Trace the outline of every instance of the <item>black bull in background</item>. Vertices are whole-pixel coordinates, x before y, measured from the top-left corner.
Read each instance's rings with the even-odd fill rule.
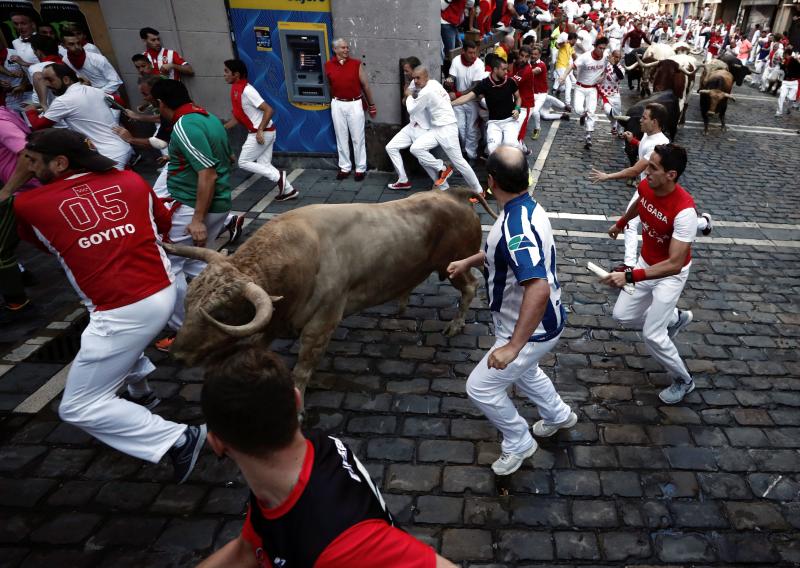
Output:
[[[626,130],[631,132],[640,141],[643,135],[640,124],[640,120],[647,104],[656,103],[664,105],[668,113],[667,124],[662,126],[662,131],[671,141],[675,139],[677,132],[680,113],[678,99],[671,90],[657,92],[651,96],[636,103],[627,110],[626,115],[616,118]],[[638,161],[638,148],[626,142],[625,151],[632,166]]]
[[[640,66],[637,66],[632,69],[627,69],[638,62],[637,57],[642,57],[646,51],[646,47],[640,47],[624,55],[624,63],[626,67],[626,74],[629,88],[632,92],[634,90],[633,83],[634,79],[637,83],[636,90],[640,90],[641,88],[642,70]]]

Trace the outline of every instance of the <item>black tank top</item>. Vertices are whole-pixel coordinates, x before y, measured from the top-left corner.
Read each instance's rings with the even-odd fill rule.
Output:
[[[314,459],[309,480],[300,497],[291,509],[279,518],[273,520],[264,518],[254,494],[250,494],[250,521],[254,530],[262,540],[263,550],[269,557],[271,566],[284,566],[288,568],[312,568],[320,555],[338,536],[354,525],[369,519],[382,519],[393,525],[393,520],[377,490],[366,472],[349,449],[339,440],[319,432],[314,432],[307,435],[314,448]]]

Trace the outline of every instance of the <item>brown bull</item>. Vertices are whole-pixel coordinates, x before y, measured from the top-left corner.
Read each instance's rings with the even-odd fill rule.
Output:
[[[704,126],[703,135],[707,134],[709,122],[709,115],[719,115],[722,131],[726,130],[725,117],[728,99],[736,101],[731,94],[734,81],[733,75],[727,70],[718,69],[710,71],[706,67],[701,82],[701,87],[698,92],[700,95],[700,105]]]
[[[481,243],[481,223],[462,191],[426,191],[401,200],[378,204],[312,205],[279,215],[257,230],[234,254],[227,256],[208,249],[164,245],[170,253],[206,260],[209,266],[190,284],[186,299],[186,319],[170,351],[178,359],[192,365],[201,363],[222,346],[237,341],[261,341],[265,349],[276,337],[300,334],[301,345],[293,374],[297,387],[303,392],[326,349],[332,334],[344,317],[397,298],[407,302],[410,292],[434,271],[443,280],[450,262],[475,254]],[[453,336],[463,328],[465,315],[476,292],[477,282],[472,274],[450,280],[461,293],[460,308],[446,332]]]

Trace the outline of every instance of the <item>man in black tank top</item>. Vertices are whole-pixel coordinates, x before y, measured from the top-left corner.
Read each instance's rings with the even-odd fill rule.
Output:
[[[299,428],[297,413],[302,407],[299,392],[295,389],[288,371],[276,355],[252,346],[245,348],[229,348],[207,369],[202,396],[202,407],[208,421],[208,444],[219,457],[228,456],[236,462],[251,490],[247,517],[241,535],[216,552],[201,564],[202,568],[238,566],[265,568],[362,568],[379,566],[383,568],[456,568],[453,564],[436,554],[433,549],[395,527],[380,493],[359,461],[341,440],[321,433],[312,433],[306,438]]]

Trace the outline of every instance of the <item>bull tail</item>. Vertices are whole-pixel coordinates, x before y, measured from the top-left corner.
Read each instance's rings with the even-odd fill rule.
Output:
[[[483,194],[479,194],[475,197],[484,209],[493,219],[497,219],[498,215],[491,207],[486,200]]]

